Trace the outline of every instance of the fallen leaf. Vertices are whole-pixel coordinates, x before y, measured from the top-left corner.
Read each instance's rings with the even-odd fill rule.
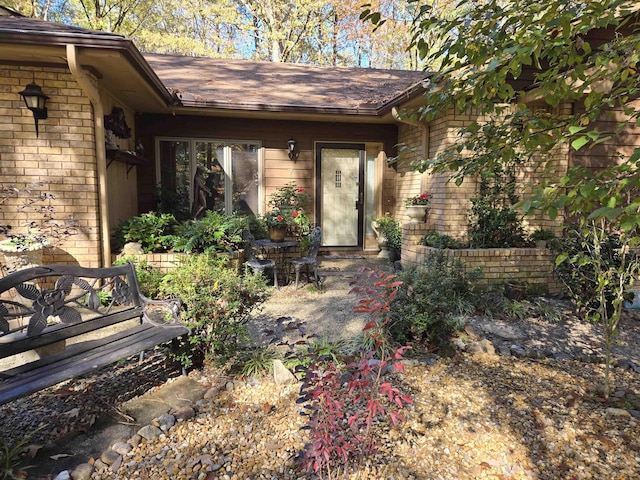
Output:
[[[79,416],[80,410],[78,407],[75,408],[63,414],[67,416],[70,418],[76,418]]]
[[[36,457],[38,451],[43,447],[43,445],[33,444],[32,444],[27,447],[27,457],[31,459],[35,458],[35,455]]]
[[[57,461],[58,460],[64,458],[74,456],[70,454],[55,454],[57,455],[50,456],[50,458]]]

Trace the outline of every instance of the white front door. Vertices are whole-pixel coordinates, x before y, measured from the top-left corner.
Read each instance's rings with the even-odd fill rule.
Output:
[[[319,218],[323,233],[323,246],[362,246],[362,228],[364,165],[364,145],[318,144],[317,151],[318,170],[320,178],[320,185],[318,203]]]

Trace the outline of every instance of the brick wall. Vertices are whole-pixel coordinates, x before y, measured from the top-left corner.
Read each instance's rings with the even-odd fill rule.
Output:
[[[397,204],[396,217],[402,222],[408,221],[403,203],[405,199],[423,192],[432,194],[427,222],[430,228],[458,239],[464,239],[467,234],[468,216],[471,205],[470,199],[476,195],[478,183],[474,178],[466,177],[461,185],[456,185],[447,174],[433,174],[428,171],[422,174],[413,170],[412,162],[426,158],[433,158],[450,146],[459,141],[458,133],[460,128],[474,121],[482,122],[484,118],[475,112],[462,112],[452,108],[449,112],[431,122],[428,127],[427,153],[422,148],[422,127],[403,124],[399,129],[399,142],[403,148],[398,164],[398,180],[396,188],[396,200]],[[523,167],[518,173],[519,190],[521,197],[531,191],[541,177],[552,175],[560,175],[567,171],[569,153],[569,145],[562,145],[549,155],[550,162],[542,169],[533,165]],[[559,234],[562,217],[552,222],[542,215],[535,215],[524,219],[525,226],[550,228]],[[570,110],[571,105],[560,105],[559,109]]]
[[[63,68],[52,68],[0,65],[0,186],[14,185],[23,188],[33,182],[46,182],[44,189],[57,197],[53,202],[56,217],[65,218],[71,215],[79,222],[80,232],[55,249],[46,251],[43,262],[75,264],[85,266],[99,266],[100,260],[97,180],[92,109],[89,100],[83,96],[81,89],[67,70]],[[39,137],[36,137],[33,116],[26,108],[18,92],[34,80],[50,98],[47,103],[48,118],[39,122]],[[0,212],[3,223],[9,223],[16,228],[26,222],[26,216],[18,212],[16,202],[9,202]]]
[[[547,291],[553,294],[561,292],[561,285],[553,273],[553,256],[548,249],[528,248],[492,248],[488,249],[473,249],[445,250],[449,256],[458,258],[464,263],[467,270],[481,266],[483,273],[482,283],[486,285],[493,284],[500,284],[508,280],[518,280],[524,282],[529,286],[535,287],[539,291]],[[402,252],[401,264],[405,267],[420,265],[428,253],[437,249],[429,247],[418,245],[420,238],[429,230],[429,226],[424,224],[408,223],[403,225]]]
[[[126,255],[124,254],[112,255],[113,262],[122,258],[134,258],[140,262],[146,262],[148,266],[158,270],[163,273],[167,273],[181,264],[189,254],[183,253],[153,253],[151,254],[140,254]],[[232,266],[240,272],[245,259],[243,250],[233,252],[233,255],[229,255],[229,266]],[[286,258],[291,258],[294,256],[299,256],[299,250],[297,255],[288,254]],[[227,254],[218,254],[222,256]]]

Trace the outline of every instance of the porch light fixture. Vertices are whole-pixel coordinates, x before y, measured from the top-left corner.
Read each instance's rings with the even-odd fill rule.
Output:
[[[292,139],[289,139],[287,143],[288,147],[288,157],[295,162],[298,158],[299,152],[296,152],[296,145],[297,143],[295,139],[291,138]]]
[[[36,134],[38,137],[38,120],[47,118],[46,100],[50,98],[43,93],[42,89],[34,81],[26,86],[24,90],[18,93],[23,99],[26,106],[33,114],[35,125]]]

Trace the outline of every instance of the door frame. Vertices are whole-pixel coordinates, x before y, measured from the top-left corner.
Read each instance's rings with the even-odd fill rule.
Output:
[[[321,166],[321,152],[323,148],[358,150],[359,161],[358,170],[359,179],[358,192],[358,210],[357,241],[357,245],[339,246],[326,245],[327,247],[346,248],[354,248],[363,249],[364,245],[364,220],[365,198],[365,187],[366,179],[365,174],[366,152],[366,143],[359,143],[323,142],[319,141],[315,143],[315,171],[316,189],[315,202],[316,224],[321,226],[322,210],[322,189]]]

